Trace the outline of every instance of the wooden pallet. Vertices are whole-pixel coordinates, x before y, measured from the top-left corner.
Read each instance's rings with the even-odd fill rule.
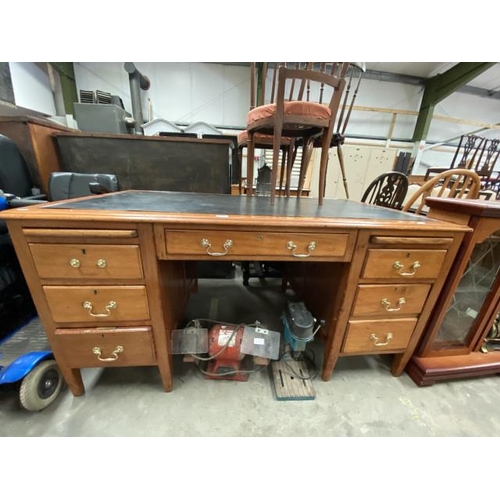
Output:
[[[297,373],[302,377],[308,377],[309,373],[305,361],[274,361],[271,363],[272,371],[272,378],[277,400],[283,401],[300,400],[315,400],[315,391],[313,386],[311,380],[304,380],[296,376]]]

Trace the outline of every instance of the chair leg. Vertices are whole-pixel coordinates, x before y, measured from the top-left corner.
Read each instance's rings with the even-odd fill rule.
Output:
[[[276,125],[274,129],[273,146],[273,159],[271,175],[271,183],[270,204],[274,205],[276,193],[277,175],[277,170],[279,157],[279,153],[281,144],[282,122],[281,122]]]
[[[294,161],[296,156],[295,151],[295,139],[291,139],[291,142],[288,148],[286,172],[286,179],[285,196],[290,197],[291,181],[291,175]]]
[[[346,198],[349,199],[348,185],[345,171],[345,167],[343,153],[341,144],[339,143],[337,146],[338,157],[340,166],[341,172],[344,188],[346,194]]]
[[[253,196],[253,188],[254,166],[255,145],[254,140],[254,133],[250,132],[248,133],[247,152],[247,191],[246,189],[247,196]]]
[[[302,155],[300,172],[298,188],[297,193],[297,197],[301,197],[309,164],[312,155],[313,147],[313,143],[311,139],[306,139],[308,140],[304,140],[304,143]]]
[[[243,147],[239,147],[237,153],[239,165],[239,173],[240,171],[238,189],[239,195],[241,195],[243,191],[242,188],[242,159],[243,153],[242,155]]]
[[[282,194],[284,177],[286,168],[287,156],[287,150],[288,149],[284,148],[280,151],[282,151],[282,159],[280,173],[279,194],[280,197]]]
[[[322,139],[321,155],[320,162],[319,181],[318,204],[322,206],[326,188],[326,177],[329,151],[330,141],[327,133],[324,133]]]

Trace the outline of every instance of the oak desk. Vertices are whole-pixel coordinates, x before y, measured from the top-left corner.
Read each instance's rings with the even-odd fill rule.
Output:
[[[224,195],[150,191],[124,191],[116,193],[3,211],[18,256],[52,349],[65,379],[74,396],[84,393],[80,367],[157,365],[165,391],[172,391],[172,359],[170,333],[179,325],[191,292],[197,290],[193,263],[199,260],[266,261],[285,261],[289,284],[317,318],[326,320],[321,335],[325,341],[322,379],[328,380],[339,356],[395,353],[392,369],[393,376],[401,375],[417,344],[462,240],[467,227],[352,201],[327,200],[319,207],[316,199],[277,198],[273,207],[266,198]]]

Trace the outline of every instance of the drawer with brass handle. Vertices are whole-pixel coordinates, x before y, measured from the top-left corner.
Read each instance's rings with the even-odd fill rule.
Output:
[[[432,279],[438,276],[446,256],[446,250],[433,250],[373,249],[369,249],[362,276],[362,278],[421,279]]]
[[[420,314],[431,288],[431,284],[405,284],[383,285],[367,284],[365,285],[358,285],[352,315],[354,316],[381,315],[388,317],[393,315],[397,316],[406,315],[415,315]]]
[[[350,232],[332,233],[306,233],[242,231],[175,231],[167,230],[165,234],[166,248],[166,254],[173,257],[181,255],[185,258],[207,259],[212,258],[239,258],[246,257],[251,259],[268,257],[273,259],[288,260],[306,259],[313,260],[317,258],[323,260],[342,261],[349,260],[354,246],[355,234]]]
[[[418,319],[391,319],[389,320],[357,321],[353,320],[349,321],[349,325],[342,352],[348,354],[386,352],[396,352],[404,350],[407,346]]]
[[[59,323],[90,323],[132,321],[147,321],[150,317],[145,286],[43,286],[44,291],[54,322]]]
[[[71,368],[106,366],[145,366],[157,364],[151,327],[106,327],[104,328],[84,328],[56,329],[54,337],[55,349],[63,353],[65,362]]]
[[[143,279],[143,273],[139,245],[131,245],[51,244],[33,243],[29,245],[39,277],[43,279],[49,278],[64,279],[100,278],[113,279]]]

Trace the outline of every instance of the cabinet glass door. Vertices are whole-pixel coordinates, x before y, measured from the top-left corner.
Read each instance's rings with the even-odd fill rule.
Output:
[[[453,296],[451,304],[433,343],[433,349],[437,350],[469,347],[475,332],[475,323],[483,317],[481,310],[486,299],[493,289],[500,265],[500,232],[497,232],[482,242],[477,244],[474,249],[466,269]]]

